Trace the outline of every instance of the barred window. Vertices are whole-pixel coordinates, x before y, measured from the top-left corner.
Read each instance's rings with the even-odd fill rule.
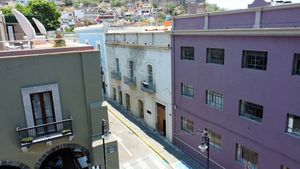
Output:
[[[216,148],[219,149],[221,149],[221,135],[211,130],[208,130],[208,136],[210,139],[210,145],[211,145]]]
[[[260,70],[266,70],[267,66],[267,54],[269,53],[262,51],[249,51],[245,50],[243,51],[242,68],[246,68]]]
[[[246,147],[241,145],[242,144],[236,144],[236,160],[242,162],[244,164],[246,164],[248,161],[250,164],[250,168],[253,169],[257,169],[258,157],[258,153],[257,153],[254,151],[253,151]]]
[[[187,132],[192,133],[194,128],[194,125],[192,124],[194,124],[192,120],[188,119],[185,117],[181,116],[181,130],[183,130]]]
[[[183,83],[181,83],[181,95],[182,95],[192,98],[194,97],[194,90],[193,86]]]
[[[207,104],[219,110],[222,110],[223,108],[223,95],[213,91],[208,91],[207,89],[206,94],[206,104]]]
[[[206,62],[209,63],[222,64],[223,66],[224,62],[224,49],[212,48],[207,48],[207,58]]]
[[[183,47],[182,45],[181,50],[181,59],[184,60],[194,60],[194,47]]]
[[[256,121],[261,122],[261,121],[263,117],[263,106],[249,102],[241,100],[240,101],[240,110],[239,115]]]

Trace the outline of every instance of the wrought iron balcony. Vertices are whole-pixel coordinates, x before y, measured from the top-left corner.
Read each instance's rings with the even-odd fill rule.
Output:
[[[19,127],[15,130],[17,131],[19,135],[20,143],[21,147],[27,147],[33,144],[41,142],[45,142],[62,137],[73,136],[72,122],[72,118],[71,117],[68,119],[56,122],[53,122],[45,124],[30,127],[24,128],[19,128]]]
[[[111,78],[117,80],[121,80],[121,72],[117,72],[116,70],[112,70],[111,73]]]
[[[141,90],[148,93],[152,94],[156,92],[155,89],[155,85],[152,81],[152,83],[149,83],[145,81],[141,82]]]
[[[136,77],[129,77],[125,76],[123,77],[124,79],[124,83],[130,86],[136,86]]]

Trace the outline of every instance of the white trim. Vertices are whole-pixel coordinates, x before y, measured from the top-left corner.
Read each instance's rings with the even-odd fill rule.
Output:
[[[204,26],[203,29],[208,29],[209,18],[208,14],[206,14],[204,20],[205,18],[204,22]]]
[[[212,16],[213,15],[221,15],[232,14],[245,13],[250,12],[254,12],[258,10],[263,11],[275,10],[284,9],[295,8],[300,7],[300,3],[295,3],[291,4],[288,4],[275,6],[271,6],[257,7],[245,9],[232,10],[219,12],[215,12],[202,14],[188,14],[179,16],[171,17],[174,19],[192,18],[198,17],[202,17],[208,14]]]
[[[35,86],[31,87],[21,88],[22,97],[24,106],[25,115],[27,126],[27,127],[31,127],[34,126],[34,120],[32,107],[31,103],[30,94],[43,92],[50,91],[52,92],[53,102],[55,115],[56,121],[60,121],[62,120],[62,116],[60,100],[59,92],[58,88],[58,84],[51,84],[47,85]]]
[[[251,28],[246,28],[248,29],[218,29],[198,30],[179,30],[173,31],[173,35],[200,35],[219,36],[217,35],[224,36],[271,36],[300,36],[300,28],[259,28],[255,29]]]

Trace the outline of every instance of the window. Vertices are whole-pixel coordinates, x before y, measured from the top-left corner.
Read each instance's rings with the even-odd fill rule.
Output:
[[[266,70],[267,66],[267,52],[259,51],[245,51],[244,49],[243,53],[242,66],[242,68],[246,68],[260,70]]]
[[[283,165],[281,165],[281,169],[289,169],[289,168]]]
[[[27,126],[29,127],[53,122],[62,120],[62,116],[60,100],[58,86],[58,84],[49,84],[47,85],[35,86],[21,89],[22,96],[25,114]],[[46,130],[42,130],[39,132],[47,132]],[[50,127],[48,131],[54,129]],[[39,134],[43,134],[41,133],[36,133]]]
[[[206,62],[209,63],[222,64],[223,66],[224,62],[224,49],[212,48],[207,48],[207,58]]]
[[[148,82],[149,84],[153,84],[153,69],[151,65],[147,65],[147,70],[148,78]]]
[[[300,54],[294,54],[293,67],[292,74],[295,75],[300,75]]]
[[[194,90],[193,86],[187,84],[181,83],[181,95],[182,95],[192,98],[194,97]]]
[[[223,95],[215,92],[213,91],[208,91],[207,89],[206,94],[206,104],[207,104],[219,110],[222,110],[223,108]]]
[[[133,65],[133,61],[129,61],[129,77],[132,79],[134,75]]]
[[[300,116],[292,115],[293,114],[288,114],[287,117],[288,120],[287,125],[287,132],[295,135],[300,136]]]
[[[116,100],[116,88],[113,87],[113,100],[117,101]]]
[[[240,110],[239,115],[256,121],[261,122],[261,121],[263,117],[263,106],[252,103],[246,101],[240,100]]]
[[[117,73],[120,72],[119,65],[119,59],[117,57],[115,60],[116,67],[116,71]]]
[[[184,60],[194,60],[194,47],[181,47],[181,59]]]
[[[241,162],[245,165],[248,161],[250,164],[250,168],[253,169],[257,169],[258,157],[258,153],[255,152],[239,144],[237,144],[236,147],[236,160]]]
[[[208,136],[210,140],[210,145],[211,145],[216,148],[219,149],[221,149],[221,135],[212,131],[213,130],[208,130]]]
[[[187,132],[192,133],[193,131],[193,127],[194,129],[193,124],[194,124],[193,121],[190,120],[182,116],[181,117],[181,130],[183,130]]]

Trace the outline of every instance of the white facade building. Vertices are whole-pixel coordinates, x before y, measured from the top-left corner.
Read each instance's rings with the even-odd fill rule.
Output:
[[[111,99],[124,106],[124,108],[143,120],[149,126],[154,129],[162,135],[166,136],[167,140],[172,141],[172,118],[171,75],[171,40],[170,33],[162,31],[161,32],[155,31],[157,32],[140,32],[106,33],[106,47],[109,76],[110,91],[109,96]]]

